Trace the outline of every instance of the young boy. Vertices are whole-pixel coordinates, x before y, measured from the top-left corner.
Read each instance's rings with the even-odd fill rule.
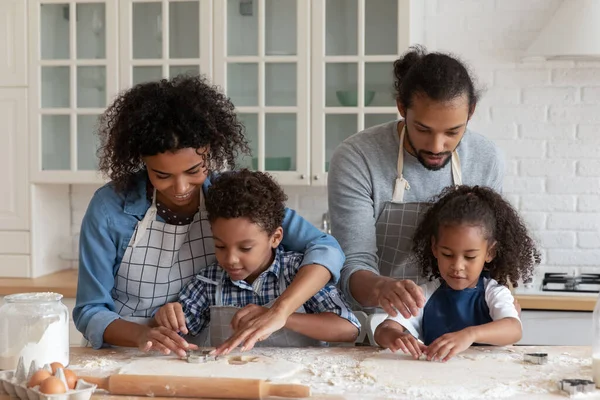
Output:
[[[303,254],[285,251],[280,244],[284,233],[281,226],[284,216],[286,196],[282,190],[266,173],[245,170],[223,173],[213,182],[206,195],[206,208],[214,239],[216,262],[197,275],[181,290],[178,302],[169,303],[160,308],[155,316],[156,323],[175,331],[196,336],[209,327],[210,346],[218,346],[231,335],[230,323],[233,316],[241,307],[254,316],[264,312],[289,285],[300,268]],[[333,284],[328,284],[287,319],[286,326],[261,342],[261,346],[297,347],[323,344],[319,342],[353,342],[359,334],[360,325],[342,295]]]

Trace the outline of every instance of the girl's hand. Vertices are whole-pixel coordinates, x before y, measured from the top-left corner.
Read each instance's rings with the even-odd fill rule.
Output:
[[[172,330],[175,332],[186,334],[188,333],[185,320],[185,315],[182,309],[181,303],[176,302],[168,303],[161,307],[159,309],[155,315],[154,318],[158,326],[161,326]]]
[[[428,361],[440,361],[445,362],[457,354],[469,348],[474,341],[473,336],[469,327],[460,331],[444,334],[429,345],[425,352]]]
[[[138,347],[141,351],[146,352],[153,350],[161,352],[166,355],[170,354],[172,351],[181,357],[185,357],[186,353],[186,350],[195,350],[199,347],[193,344],[190,344],[174,331],[168,328],[161,326],[162,327],[151,328],[149,327],[143,331],[142,335],[138,339]]]
[[[408,332],[404,331],[401,325],[394,321],[385,321],[377,327],[374,334],[375,341],[383,348],[389,349],[393,352],[400,350],[406,354],[411,354],[413,358],[418,359],[422,353],[427,347]]]

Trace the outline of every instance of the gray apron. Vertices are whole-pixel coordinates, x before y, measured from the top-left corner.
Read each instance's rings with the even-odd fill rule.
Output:
[[[209,332],[210,346],[217,347],[231,337],[233,333],[230,323],[234,316],[241,308],[234,306],[223,306],[223,283],[224,279],[230,279],[224,271],[219,282],[214,282],[217,286],[215,296],[215,305],[210,307],[210,315]],[[308,337],[285,328],[283,328],[271,334],[267,339],[256,343],[255,347],[307,347],[324,346],[325,343]],[[279,272],[279,282],[280,294],[286,290],[287,286],[283,271]],[[305,313],[305,308],[302,306],[296,310],[296,313]],[[264,306],[269,308],[274,304],[275,300],[273,300]]]
[[[156,189],[154,193],[152,204],[141,221],[139,221],[126,249],[115,278],[115,283],[111,293],[117,313],[125,320],[146,325],[151,321],[153,312],[166,303],[176,301],[182,287],[194,276],[215,260],[212,234],[205,210],[203,192],[200,188],[200,208],[189,225],[172,225],[156,220],[157,211],[156,204]],[[83,345],[89,345],[85,339]]]
[[[406,190],[410,190],[410,186],[403,175],[403,167],[404,153],[403,146],[406,129],[404,125],[400,137],[400,146],[397,166],[398,174],[395,184],[392,200],[386,203],[376,223],[376,237],[378,264],[380,275],[400,279],[410,279],[419,284],[424,283],[426,279],[421,276],[418,266],[412,260],[412,240],[414,233],[424,214],[430,207],[432,203],[424,202],[416,202],[408,203],[404,202],[404,194]],[[462,176],[460,162],[456,149],[452,154],[451,165],[453,184],[462,185]]]
[[[404,195],[406,190],[410,190],[409,182],[404,178],[403,173],[404,150],[403,145],[407,127],[403,126],[400,136],[399,154],[397,164],[398,177],[396,178],[392,200],[386,203],[376,223],[376,238],[379,274],[383,276],[399,279],[410,279],[419,285],[426,282],[426,278],[422,277],[419,266],[415,263],[412,257],[412,240],[416,229],[426,211],[431,207],[431,203],[425,202],[404,202]],[[459,156],[456,150],[452,154],[451,162],[452,178],[455,185],[462,185],[462,174]],[[383,313],[382,308],[371,307],[363,309],[368,314]],[[368,338],[373,343],[371,331]],[[371,317],[367,325],[371,324]]]

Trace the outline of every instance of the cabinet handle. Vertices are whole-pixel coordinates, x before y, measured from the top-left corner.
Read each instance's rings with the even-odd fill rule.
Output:
[[[300,179],[303,179],[301,180],[305,179],[305,175],[303,174],[301,174],[300,177]]]
[[[314,175],[313,179],[316,180],[320,179],[319,178],[319,176],[318,175]]]

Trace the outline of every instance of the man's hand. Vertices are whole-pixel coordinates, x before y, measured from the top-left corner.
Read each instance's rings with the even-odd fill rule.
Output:
[[[186,350],[195,350],[199,347],[193,344],[190,344],[186,341],[174,331],[168,328],[161,326],[162,327],[144,329],[143,334],[137,339],[138,347],[141,351],[147,352],[153,350],[161,352],[166,355],[170,354],[172,352],[176,353],[178,356],[183,357],[186,355]]]
[[[161,307],[160,307],[154,317],[155,320],[158,325],[169,329],[176,332],[180,332],[184,334],[188,334],[188,330],[186,326],[185,317],[181,304],[177,302],[168,303]]]
[[[445,362],[457,354],[469,348],[474,343],[474,337],[471,330],[468,327],[460,331],[444,334],[431,343],[425,351],[428,360],[431,361],[437,361],[436,360]]]
[[[393,317],[397,316],[397,310],[405,318],[418,315],[419,309],[423,307],[425,303],[424,295],[422,290],[416,283],[411,280],[397,280],[392,278],[380,277],[375,287],[379,304],[387,314]]]

